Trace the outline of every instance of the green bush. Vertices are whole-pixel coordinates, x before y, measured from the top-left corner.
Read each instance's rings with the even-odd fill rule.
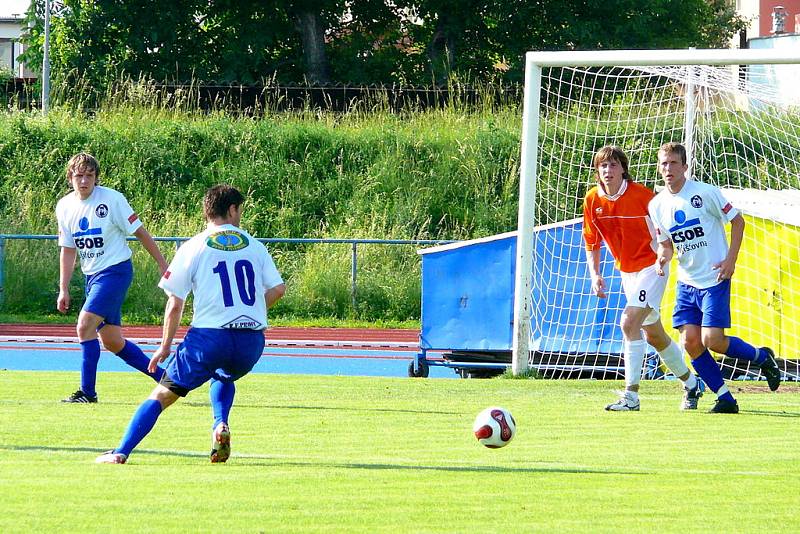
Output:
[[[69,190],[63,170],[70,155],[85,149],[101,160],[101,183],[124,193],[154,236],[190,236],[204,226],[198,204],[207,186],[222,182],[232,183],[247,194],[243,226],[256,236],[292,238],[461,239],[508,231],[515,227],[519,142],[517,109],[471,113],[454,109],[394,115],[379,109],[341,114],[312,112],[274,113],[255,119],[118,104],[90,115],[59,107],[46,116],[19,112],[0,114],[0,234],[56,234],[54,203]],[[325,317],[386,321],[418,319],[420,306],[419,259],[413,246],[359,245],[356,307],[351,302],[351,245],[274,245],[270,246],[290,291],[272,312],[272,316]],[[58,249],[53,241],[13,241],[6,242],[4,313],[44,314],[53,312],[58,279]],[[133,245],[136,274],[124,311],[129,320],[148,321],[161,317],[164,295],[156,287],[158,275],[152,261],[137,243]],[[77,270],[71,289],[77,310],[82,300],[82,278]],[[166,257],[171,258],[172,246],[161,244]]]
[[[290,113],[269,112],[258,119],[192,111],[190,104],[165,103],[142,86],[126,86],[127,94],[111,95],[104,107],[90,115],[63,105],[43,118],[40,114],[9,112],[0,114],[0,233],[55,234],[54,203],[68,191],[63,168],[70,155],[83,150],[95,153],[102,165],[101,182],[124,193],[154,236],[191,236],[204,226],[199,207],[205,189],[223,181],[242,189],[248,199],[242,225],[258,238],[468,239],[516,229],[521,110],[511,104],[498,107],[485,103],[469,110],[453,105],[442,109],[389,113],[384,104],[358,105],[347,113],[331,113],[308,109]],[[300,320],[325,317],[388,322],[420,318],[420,262],[413,246],[359,245],[356,302],[352,303],[350,245],[275,244],[270,247],[289,288],[286,298],[270,313]],[[557,176],[567,167],[578,173],[587,166],[583,159],[609,134],[624,146],[636,146],[642,134],[655,128],[648,117],[603,134],[591,115],[573,113],[542,117],[559,136],[547,138],[539,168],[538,196],[561,200],[537,203],[537,220],[561,220],[580,216],[583,191],[568,190],[571,184],[591,184],[589,176]],[[58,275],[58,249],[52,241],[6,243],[4,313],[52,314]],[[743,187],[767,175],[798,188],[798,176],[767,166],[760,155],[771,149],[745,128],[737,127],[729,146],[701,147],[695,157],[698,167],[722,158],[740,158],[747,163],[737,183]],[[135,245],[136,276],[124,312],[128,318],[147,322],[161,317],[164,295],[156,287],[158,272],[146,253]],[[768,124],[754,124],[752,130],[774,128],[774,142],[797,144],[797,138]],[[714,116],[715,139],[733,128],[722,111]],[[82,297],[82,277],[74,275],[72,289],[77,308]],[[575,165],[552,165],[545,155],[557,153]],[[163,245],[166,258],[173,256],[170,246]],[[569,145],[570,151],[552,149]]]

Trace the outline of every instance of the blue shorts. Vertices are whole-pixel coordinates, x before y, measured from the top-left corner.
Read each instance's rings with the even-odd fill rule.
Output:
[[[121,308],[133,278],[133,270],[132,263],[129,259],[94,274],[85,276],[85,289],[86,299],[83,306],[84,311],[90,312],[103,318],[103,322],[98,329],[107,324],[121,326]]]
[[[202,328],[190,328],[183,341],[169,360],[161,383],[180,396],[184,396],[190,391],[200,386],[212,378],[225,382],[233,382],[250,372],[261,356],[265,345],[264,332],[259,330]]]
[[[677,287],[676,300],[672,320],[674,329],[686,325],[695,325],[705,327],[730,328],[731,324],[730,301],[730,279],[722,281],[716,285],[705,289],[700,289],[678,282]]]

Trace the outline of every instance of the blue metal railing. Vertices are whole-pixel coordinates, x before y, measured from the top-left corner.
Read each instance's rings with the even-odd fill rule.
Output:
[[[360,239],[338,238],[257,238],[264,243],[297,244],[351,244],[351,303],[354,311],[357,307],[357,268],[358,264],[357,253],[357,245],[362,244],[393,245],[437,245],[453,243],[453,240],[414,240],[388,239]],[[4,300],[5,256],[6,240],[57,240],[57,235],[0,234],[0,306]],[[174,242],[176,250],[185,241],[190,237],[153,237],[156,242]],[[135,237],[129,236],[128,241],[138,241]]]

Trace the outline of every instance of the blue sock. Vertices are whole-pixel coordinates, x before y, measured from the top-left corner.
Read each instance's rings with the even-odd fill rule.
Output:
[[[152,429],[156,422],[162,411],[161,405],[159,401],[152,399],[146,399],[139,407],[132,418],[126,431],[119,445],[114,452],[123,454],[129,456],[131,452]]]
[[[766,360],[767,352],[759,350],[759,349],[737,337],[730,336],[729,339],[729,346],[725,355],[742,360],[753,361],[760,365]]]
[[[132,367],[154,379],[156,382],[160,382],[164,372],[163,368],[159,368],[153,373],[148,372],[148,367],[150,360],[142,351],[139,346],[129,340],[125,340],[125,345],[120,351],[115,354]]]
[[[101,351],[100,344],[98,339],[94,339],[80,342],[82,350],[81,385],[81,389],[87,396],[96,397],[96,383],[97,369]]]
[[[718,364],[711,355],[709,351],[705,350],[700,356],[691,362],[696,372],[713,392],[717,393],[724,388],[723,393],[718,395],[718,398],[730,402],[735,402],[734,398],[730,393],[725,386],[722,374]]]
[[[231,382],[225,382],[212,378],[210,386],[210,397],[214,419],[212,430],[221,422],[227,423],[234,399],[235,391],[235,385]]]

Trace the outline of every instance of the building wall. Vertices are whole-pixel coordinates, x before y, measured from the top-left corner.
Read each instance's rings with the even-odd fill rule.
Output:
[[[796,15],[800,15],[800,0],[734,0],[735,7],[739,15],[749,20],[749,25],[747,28],[747,38],[764,37],[772,35],[772,16],[773,8],[777,6],[783,6],[788,15],[785,21],[785,29],[786,33],[800,33],[800,29],[796,22]],[[738,43],[738,38],[735,38],[734,42]]]
[[[0,18],[0,69],[6,69],[11,70],[16,77],[35,77],[35,74],[28,69],[18,61],[18,57],[22,53],[24,49],[20,39],[23,32],[23,20],[20,18]]]
[[[759,0],[759,5],[758,34],[749,34],[749,37],[755,37],[759,36],[763,37],[772,35],[772,18],[773,8],[777,6],[783,6],[788,16],[785,21],[785,33],[800,33],[800,29],[795,24],[796,15],[800,14],[800,0]]]

